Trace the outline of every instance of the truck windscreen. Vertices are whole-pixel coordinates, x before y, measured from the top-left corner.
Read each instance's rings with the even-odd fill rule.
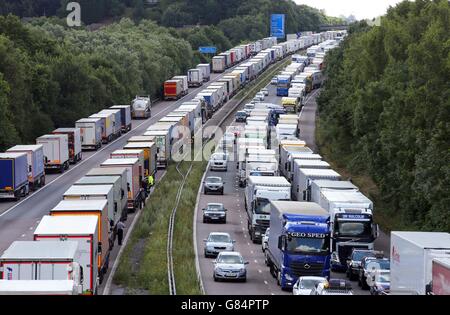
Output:
[[[270,202],[268,199],[264,199],[258,198],[255,203],[255,214],[262,214],[266,215],[270,214],[270,210],[271,206],[270,207]]]
[[[287,251],[293,253],[297,253],[320,254],[327,254],[329,251],[329,237],[321,238],[311,238],[293,237],[289,236],[287,239]]]
[[[364,221],[360,222],[350,221],[349,222],[343,221],[339,221],[335,223],[335,235],[338,236],[364,237],[370,237],[372,234],[372,225],[370,221]]]

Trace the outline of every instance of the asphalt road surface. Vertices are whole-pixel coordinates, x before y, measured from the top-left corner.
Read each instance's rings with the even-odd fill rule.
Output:
[[[244,189],[238,186],[235,162],[228,162],[228,172],[213,172],[208,169],[205,176],[221,176],[225,182],[224,196],[206,195],[202,191],[199,202],[196,221],[197,227],[197,232],[196,236],[201,276],[206,294],[211,295],[286,295],[292,293],[282,291],[277,285],[275,280],[264,263],[264,255],[259,244],[253,244],[249,238],[247,226],[247,217],[244,204]],[[225,282],[214,282],[213,277],[213,259],[203,257],[204,241],[211,232],[228,232],[235,241],[235,250],[240,252],[249,264],[247,268],[247,283]],[[309,95],[301,113],[300,122],[300,131],[301,137],[313,151],[317,153],[317,147],[315,141],[315,125],[317,108],[316,97],[320,91],[316,90]],[[222,202],[227,210],[227,224],[219,224],[203,223],[202,210],[209,203]],[[382,232],[375,245],[377,250],[382,250],[389,255],[389,237]],[[269,95],[265,98],[265,102],[277,104],[281,104],[281,97],[276,97],[276,89],[274,85],[268,85]],[[352,282],[355,295],[369,295],[368,291],[360,289],[356,281]],[[226,120],[225,125],[244,126],[233,121],[233,116]],[[331,277],[345,279],[345,274],[332,272]],[[243,105],[236,109],[242,109]]]

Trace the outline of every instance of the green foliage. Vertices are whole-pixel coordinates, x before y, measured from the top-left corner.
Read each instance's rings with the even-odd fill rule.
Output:
[[[383,199],[394,211],[393,216],[401,221],[399,226],[412,229],[450,231],[449,203],[450,199],[450,39],[450,7],[448,1],[423,1],[402,2],[382,18],[380,27],[369,27],[364,23],[351,27],[351,34],[342,47],[331,52],[327,58],[327,78],[325,89],[319,98],[320,126],[320,141],[333,149],[331,153],[333,159],[355,171],[369,174],[379,186]]]
[[[162,82],[175,74],[184,73],[192,66],[195,60],[191,47],[187,41],[173,36],[167,29],[157,26],[153,21],[145,20],[137,25],[127,18],[95,32],[79,29],[66,28],[55,20],[42,18],[30,24],[22,24],[17,17],[10,16],[0,17],[0,118],[2,122],[0,129],[0,150],[4,150],[10,145],[16,143],[33,143],[37,136],[49,132],[54,128],[73,126],[77,119],[88,116],[101,109],[116,104],[127,104],[136,94],[145,93],[156,97],[160,95]]]

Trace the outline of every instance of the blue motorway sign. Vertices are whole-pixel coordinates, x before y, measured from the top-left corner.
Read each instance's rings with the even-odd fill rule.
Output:
[[[273,36],[279,38],[284,38],[285,36],[285,14],[272,14],[271,17],[271,36]]]
[[[215,54],[217,52],[217,48],[212,46],[208,46],[204,47],[199,47],[199,52],[205,54]]]

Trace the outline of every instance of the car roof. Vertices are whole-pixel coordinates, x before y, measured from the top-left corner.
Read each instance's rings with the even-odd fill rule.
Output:
[[[240,252],[224,251],[223,251],[219,253],[219,256],[225,255],[232,256],[238,256],[242,257],[242,254],[241,256]]]
[[[213,176],[209,176],[205,179],[218,179],[222,180],[222,178],[221,177]]]
[[[209,235],[209,236],[214,235],[221,235],[230,236],[230,235],[229,233],[221,232],[211,232]]]
[[[323,277],[317,276],[303,276],[298,278],[300,279],[298,280],[323,280],[327,281],[327,279]]]
[[[221,203],[208,203],[207,206],[225,206]]]

